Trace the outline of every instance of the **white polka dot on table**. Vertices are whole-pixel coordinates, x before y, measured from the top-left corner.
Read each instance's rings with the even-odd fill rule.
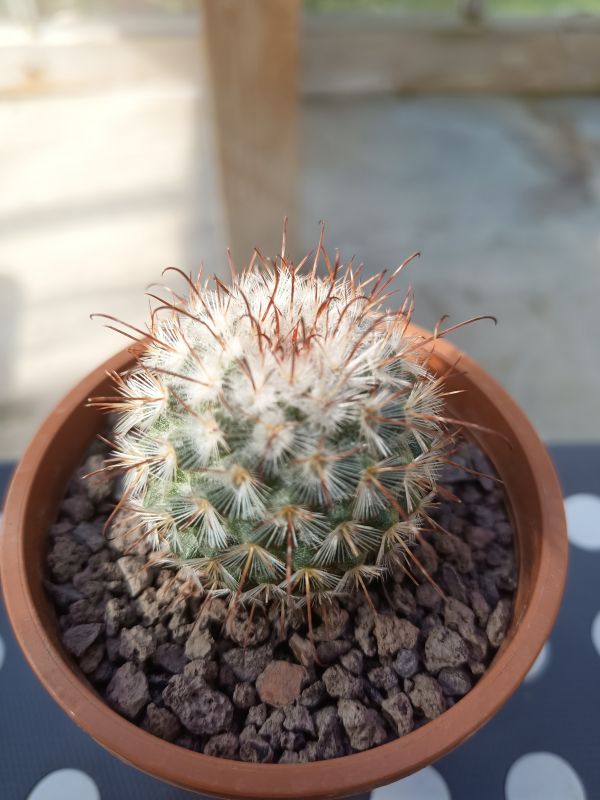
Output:
[[[524,680],[525,684],[533,683],[538,679],[547,671],[551,657],[551,645],[548,641],[543,647],[526,676]]]
[[[600,550],[600,497],[592,494],[575,494],[568,497],[565,501],[565,507],[567,519],[569,540],[575,545],[585,550]]]
[[[561,757],[550,752],[536,752],[527,754],[518,759],[511,767],[508,772],[505,785],[505,800],[586,800],[586,793],[580,778],[570,764]]]
[[[438,771],[431,767],[426,767],[418,772],[392,784],[377,789],[371,793],[371,800],[414,800],[418,798],[422,800],[452,800],[448,786]]]
[[[28,796],[27,800],[100,800],[100,793],[94,781],[85,773],[76,769],[66,768],[50,773],[39,782]]]
[[[592,623],[591,630],[591,637],[594,647],[600,656],[600,610],[596,615]]]

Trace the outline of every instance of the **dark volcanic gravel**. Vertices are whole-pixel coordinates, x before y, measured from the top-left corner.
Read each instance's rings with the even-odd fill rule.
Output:
[[[441,528],[424,531],[414,553],[440,589],[415,568],[412,580],[400,570],[385,586],[373,586],[370,595],[376,614],[362,596],[339,598],[321,615],[315,610],[314,643],[309,640],[303,614],[291,614],[283,638],[277,611],[256,612],[249,621],[243,609],[227,621],[223,600],[202,601],[186,574],[148,566],[146,544],[138,542],[124,518],[116,517],[105,539],[101,531],[114,506],[117,490],[103,473],[85,481],[81,476],[100,467],[103,455],[97,447],[73,478],[49,536],[46,585],[55,605],[64,645],[99,692],[116,711],[157,736],[205,754],[254,762],[298,763],[336,757],[369,749],[418,728],[457,702],[476,684],[501,644],[509,624],[517,578],[512,532],[501,488],[492,480],[447,467],[441,481],[461,502],[441,498],[432,515]],[[492,468],[479,449],[466,444],[453,460],[490,475]]]

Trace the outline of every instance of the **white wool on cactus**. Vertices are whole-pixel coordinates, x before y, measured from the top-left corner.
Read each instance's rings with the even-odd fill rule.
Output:
[[[417,336],[408,328],[413,303],[410,291],[400,310],[387,310],[390,282],[410,259],[389,275],[384,272],[367,279],[351,264],[331,263],[320,243],[314,261],[295,266],[282,255],[272,262],[258,256],[227,286],[218,279],[188,278],[189,296],[160,301],[143,336],[135,367],[123,375],[114,375],[117,396],[92,399],[91,404],[116,412],[112,455],[107,468],[124,472],[124,500],[142,534],[149,537],[168,562],[187,565],[207,593],[228,596],[236,603],[279,600],[302,603],[320,602],[340,592],[365,591],[368,582],[406,564],[446,456],[447,436],[444,424],[441,381],[427,369],[431,340]],[[317,272],[320,257],[327,267],[325,278]]]

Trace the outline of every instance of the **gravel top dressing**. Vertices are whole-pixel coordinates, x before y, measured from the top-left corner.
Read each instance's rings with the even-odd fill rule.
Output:
[[[105,537],[102,530],[115,505],[117,490],[104,472],[84,480],[81,476],[102,467],[104,455],[95,451],[74,476],[49,535],[46,584],[56,608],[64,645],[95,688],[118,713],[161,738],[208,755],[253,762],[297,763],[339,757],[378,746],[426,724],[460,700],[472,688],[490,664],[510,622],[517,579],[513,533],[499,482],[449,466],[441,477],[438,503],[431,516],[440,527],[424,531],[413,552],[432,580],[414,566],[397,572],[387,583],[369,585],[369,603],[364,595],[344,596],[313,612],[313,642],[308,634],[304,611],[292,612],[283,621],[278,608],[249,612],[241,608],[231,616],[221,598],[204,599],[185,573],[149,566],[147,545],[123,514],[114,518]],[[453,459],[476,472],[492,474],[493,470],[480,450],[465,444]]]

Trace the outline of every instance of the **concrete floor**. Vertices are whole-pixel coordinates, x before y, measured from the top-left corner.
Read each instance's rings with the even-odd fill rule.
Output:
[[[600,294],[600,98],[533,100],[488,97],[465,99],[336,98],[305,101],[303,110],[301,212],[295,223],[307,250],[315,242],[318,219],[327,220],[329,246],[366,261],[372,270],[395,264],[417,248],[424,255],[408,276],[417,291],[417,321],[430,325],[446,312],[454,322],[484,312],[499,316],[498,328],[482,323],[454,337],[514,394],[547,440],[599,440],[600,358],[597,305]],[[1,175],[0,210],[0,387],[0,460],[18,457],[44,415],[75,380],[122,344],[118,338],[87,319],[90,312],[105,311],[139,323],[146,312],[143,290],[168,264],[194,269],[203,257],[211,271],[224,271],[222,226],[204,98],[193,82],[171,81],[91,93],[0,100]]]
[[[453,339],[473,355],[510,390],[548,441],[600,440],[600,339],[597,328],[600,287],[600,98],[540,100],[486,97],[465,99],[445,98],[348,100],[315,104],[305,113],[306,179],[303,221],[322,215],[329,223],[329,240],[366,260],[373,267],[398,263],[405,254],[420,250],[423,256],[408,275],[416,290],[416,320],[431,327],[443,313],[456,322],[485,312],[498,316],[498,328],[484,322],[458,333]]]

